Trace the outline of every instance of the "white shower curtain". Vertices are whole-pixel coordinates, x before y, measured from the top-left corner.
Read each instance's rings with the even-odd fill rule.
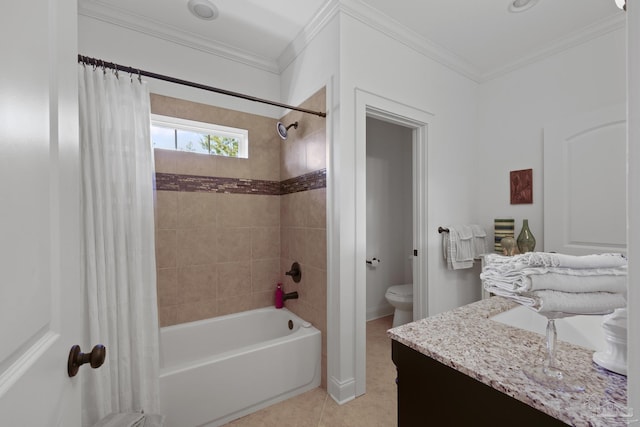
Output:
[[[83,426],[90,426],[111,412],[143,411],[147,413],[157,413],[159,409],[159,357],[154,238],[153,177],[154,172],[153,155],[150,139],[150,118],[149,93],[146,84],[127,74],[116,75],[114,71],[79,64],[79,95],[82,180],[83,258],[86,303],[85,324],[85,353],[98,343],[105,345],[107,357],[102,368],[83,370]]]

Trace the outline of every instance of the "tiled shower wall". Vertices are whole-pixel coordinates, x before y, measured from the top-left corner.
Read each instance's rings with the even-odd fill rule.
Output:
[[[158,307],[161,327],[272,305],[276,282],[283,282],[285,292],[298,291],[300,299],[286,301],[286,306],[322,331],[322,385],[326,387],[326,149],[325,119],[293,111],[281,119],[286,124],[298,121],[298,129],[289,128],[289,138],[284,142],[277,136],[275,119],[210,106],[153,94],[151,98],[151,111],[156,114],[249,129],[249,159],[239,159],[155,149],[156,173],[156,256],[158,272]],[[325,90],[321,89],[300,106],[318,111],[325,111]],[[294,260],[302,265],[302,281],[296,285],[284,272],[289,270]]]
[[[275,131],[276,120],[268,118],[152,94],[151,107],[152,113],[240,128],[249,129],[249,159],[240,159],[157,149],[155,153],[156,169],[156,257],[158,272],[158,299],[160,325],[165,326],[272,305],[275,283],[281,279],[280,262],[280,196],[265,194],[240,194],[216,191],[217,186],[207,185],[212,178],[226,178],[218,180],[232,184],[250,184],[255,181],[237,181],[237,178],[279,183],[280,165],[280,140]]]
[[[284,193],[281,197],[281,271],[288,271],[295,260],[301,264],[302,277],[300,282],[295,284],[289,275],[284,281],[284,292],[298,291],[299,299],[286,301],[285,305],[292,311],[312,323],[322,332],[322,386],[326,388],[327,280],[326,207],[326,187],[302,191],[289,190],[286,184],[298,177],[320,175],[326,176],[326,119],[293,111],[280,120],[286,125],[299,121],[298,129],[290,128],[288,138],[281,146],[280,170]],[[316,111],[325,111],[325,90],[322,89],[305,101],[301,107]]]

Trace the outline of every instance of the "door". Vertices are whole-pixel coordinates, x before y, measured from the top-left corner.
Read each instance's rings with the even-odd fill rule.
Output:
[[[544,250],[579,255],[608,252],[626,252],[626,110],[623,104],[575,115],[544,127]]]
[[[0,415],[0,425],[25,427],[56,426],[75,427],[80,425],[80,399],[78,377],[69,378],[66,367],[70,347],[81,339],[80,322],[82,311],[80,290],[78,132],[76,61],[77,37],[77,9],[74,0],[35,0],[35,2],[3,2],[0,11],[2,66],[0,70]]]

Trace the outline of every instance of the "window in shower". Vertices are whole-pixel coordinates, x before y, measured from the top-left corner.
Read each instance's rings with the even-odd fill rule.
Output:
[[[229,157],[248,158],[248,130],[177,118],[151,114],[151,137],[154,148],[165,149]]]

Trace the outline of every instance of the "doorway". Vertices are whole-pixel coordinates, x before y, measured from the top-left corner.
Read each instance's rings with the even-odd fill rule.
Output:
[[[367,255],[366,290],[366,322],[393,314],[394,310],[385,297],[385,293],[390,286],[409,284],[413,284],[413,219],[412,146],[413,132],[411,128],[377,119],[369,116],[366,123],[366,210],[366,251]]]
[[[427,261],[428,257],[427,220],[427,170],[428,132],[433,116],[432,114],[356,88],[355,205],[355,215],[357,219],[355,227],[355,311],[354,315],[355,327],[355,397],[366,393],[366,345],[367,297],[367,257],[376,255],[367,253],[367,180],[366,176],[367,150],[367,120],[373,119],[404,128],[411,136],[411,184],[407,191],[411,196],[411,224],[412,242],[409,254],[402,254],[413,258],[410,266],[413,286],[413,318],[418,319],[427,316],[428,300]]]

